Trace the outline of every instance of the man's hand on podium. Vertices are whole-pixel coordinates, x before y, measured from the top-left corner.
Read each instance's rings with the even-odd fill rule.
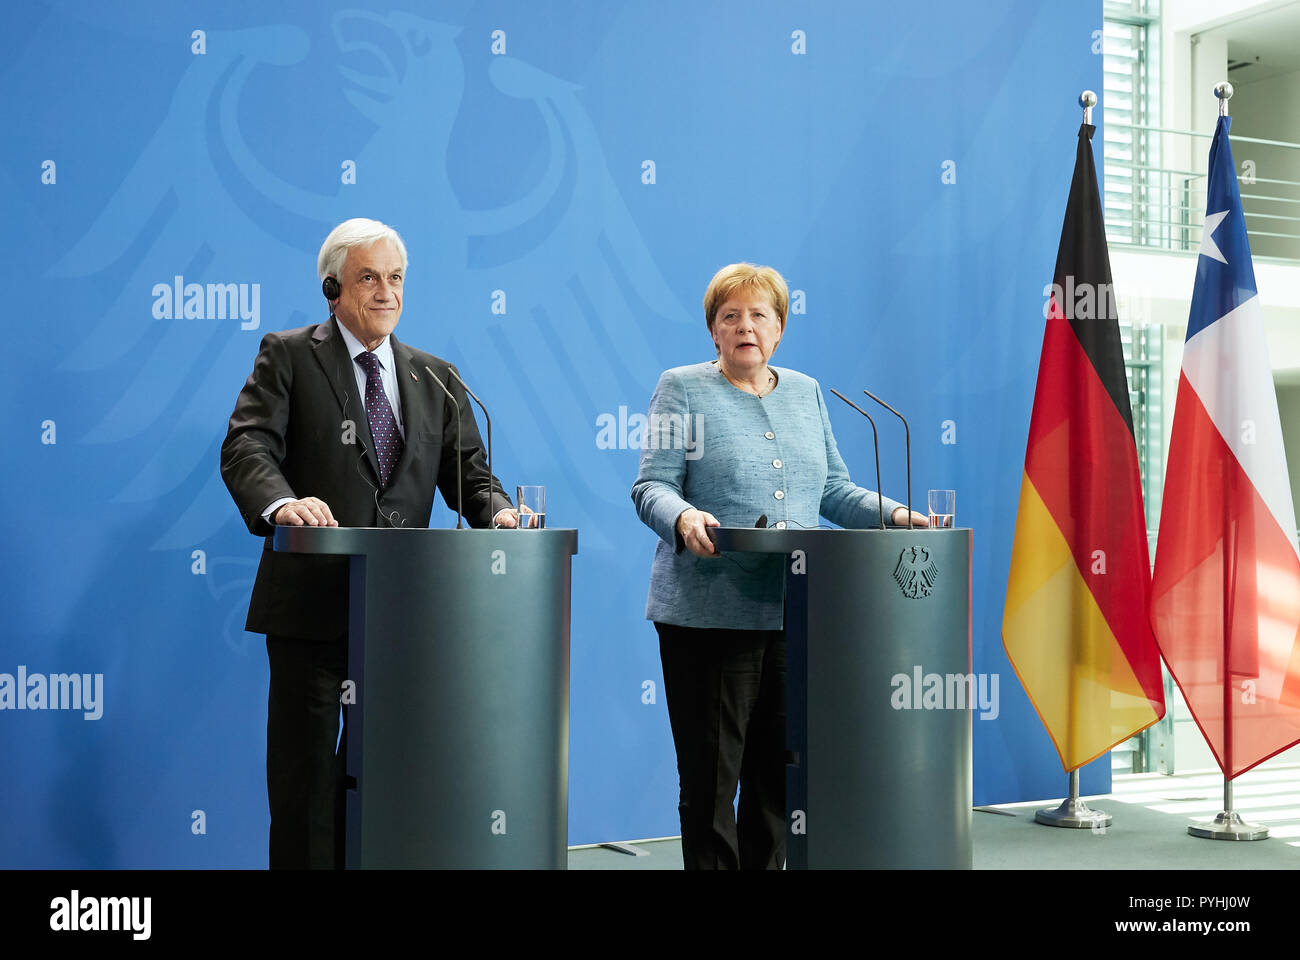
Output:
[[[287,525],[338,526],[327,504],[323,501],[313,496],[287,503],[280,507],[273,518],[277,525]]]

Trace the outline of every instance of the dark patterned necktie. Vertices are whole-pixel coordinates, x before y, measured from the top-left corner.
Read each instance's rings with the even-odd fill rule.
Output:
[[[400,459],[404,445],[394,415],[383,386],[378,359],[372,352],[361,352],[354,359],[366,371],[365,407],[379,465],[381,485],[387,489],[392,471]]]

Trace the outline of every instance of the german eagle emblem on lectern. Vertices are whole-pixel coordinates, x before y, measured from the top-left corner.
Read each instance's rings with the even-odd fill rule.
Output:
[[[926,598],[931,594],[939,571],[927,548],[919,546],[914,546],[902,550],[894,576],[905,596],[912,599]]]

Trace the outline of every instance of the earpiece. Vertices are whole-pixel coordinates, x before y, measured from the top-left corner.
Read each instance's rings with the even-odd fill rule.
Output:
[[[326,299],[332,302],[339,299],[341,289],[338,280],[332,276],[327,276],[322,282],[322,291]]]

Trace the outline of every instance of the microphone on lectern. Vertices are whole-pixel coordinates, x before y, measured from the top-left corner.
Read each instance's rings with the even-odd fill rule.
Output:
[[[878,511],[879,529],[884,530],[883,505],[883,494],[880,487],[881,481],[879,458],[878,435],[876,426],[872,417],[850,400],[833,388],[830,389],[832,393],[865,417],[871,425],[873,433],[873,444],[875,459],[877,483],[876,487],[878,500]]]
[[[458,518],[457,529],[463,529],[462,497],[463,498],[461,473],[462,469],[461,456],[461,437],[460,408],[459,403],[443,382],[426,364],[424,368],[430,376],[443,390],[452,401],[455,406],[457,414],[456,460],[457,466],[457,504]]]
[[[905,430],[906,447],[907,493],[908,528],[912,530],[913,526],[910,493],[910,430],[907,419],[894,408],[868,390],[864,389],[863,393],[897,416],[903,422]]]

